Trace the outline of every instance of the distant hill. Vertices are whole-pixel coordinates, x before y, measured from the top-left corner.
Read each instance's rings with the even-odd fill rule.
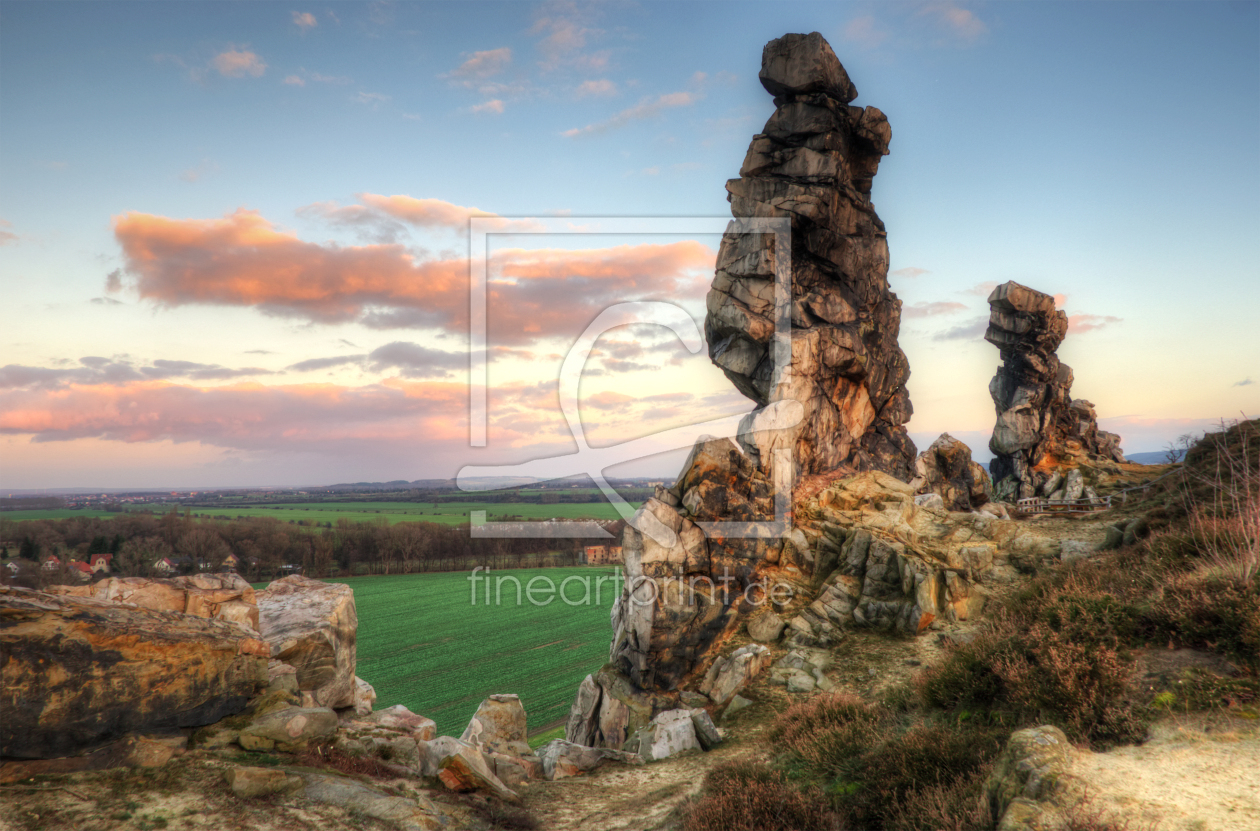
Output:
[[[1150,451],[1144,452],[1126,454],[1126,459],[1132,463],[1148,465],[1155,464],[1166,464],[1168,461],[1168,451]],[[1177,451],[1178,459],[1184,454],[1184,450]]]

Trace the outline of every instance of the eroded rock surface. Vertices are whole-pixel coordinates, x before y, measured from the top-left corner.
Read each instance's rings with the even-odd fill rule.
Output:
[[[973,461],[971,449],[963,442],[945,432],[914,460],[914,477],[910,483],[918,494],[935,494],[940,496],[945,509],[951,511],[967,511],[980,509],[992,501],[992,485],[988,474],[981,465]]]
[[[343,584],[327,583],[298,575],[293,575],[272,582],[266,589],[256,594],[262,638],[271,646],[271,657],[295,667],[298,689],[309,693],[313,706],[340,708],[355,705],[355,687],[357,614],[352,588]]]
[[[268,649],[256,632],[236,623],[168,611],[160,611],[86,597],[62,596],[10,587],[0,587],[0,664],[3,668],[3,686],[0,695],[0,755],[16,758],[43,759],[79,753],[134,732],[159,732],[210,724],[244,709],[249,699],[266,686]]]
[[[759,135],[754,136],[738,178],[726,184],[734,217],[787,217],[791,219],[791,366],[776,376],[770,347],[775,327],[775,252],[771,235],[727,233],[719,250],[716,275],[707,302],[706,333],[711,357],[740,391],[760,405],[791,399],[803,405],[804,419],[775,441],[791,449],[800,474],[809,475],[850,467],[855,470],[882,469],[907,479],[915,450],[904,429],[912,411],[905,385],[910,367],[897,342],[901,304],[887,284],[888,249],[885,229],[869,198],[881,157],[888,154],[892,129],[878,108],[851,106],[857,91],[825,38],[817,34],[788,34],[765,45],[759,79],[775,98],[776,110]]]
[[[233,574],[201,574],[171,578],[111,577],[88,585],[72,586],[50,586],[47,591],[54,594],[87,597],[118,603],[126,603],[153,610],[180,612],[196,616],[232,621],[258,631],[259,619],[254,589],[239,575]]]
[[[1003,502],[1042,494],[1050,498],[1060,493],[1059,469],[1076,467],[1086,460],[1124,461],[1118,435],[1098,429],[1096,411],[1089,401],[1071,398],[1073,372],[1055,353],[1068,331],[1068,315],[1055,309],[1055,298],[1011,281],[996,287],[987,299],[992,310],[985,339],[998,347],[1003,362],[989,385],[998,415],[990,445],[995,457],[990,466],[997,498]]]

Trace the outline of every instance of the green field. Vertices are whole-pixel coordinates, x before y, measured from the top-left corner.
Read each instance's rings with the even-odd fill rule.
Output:
[[[98,518],[106,518],[117,516],[117,512],[109,512],[102,509],[88,508],[80,509],[60,508],[58,509],[19,510],[0,511],[0,520],[10,520],[14,521],[48,519],[58,520],[77,517]]]
[[[271,517],[284,522],[334,523],[342,518],[354,521],[381,521],[390,523],[425,521],[453,525],[470,522],[469,511],[486,510],[490,521],[501,521],[506,516],[515,516],[527,520],[552,518],[614,520],[621,517],[610,503],[491,503],[470,501],[442,503],[406,502],[328,502],[234,505],[229,503],[212,506],[180,506],[180,513],[187,511],[203,518]],[[96,509],[45,509],[0,512],[0,519],[19,520],[44,519],[62,519],[72,517],[108,517],[117,515]],[[161,513],[171,510],[172,504],[157,503],[133,508]],[[641,503],[631,502],[636,509]]]
[[[472,606],[469,572],[461,572],[352,578],[341,580],[354,588],[358,613],[357,674],[376,687],[378,708],[401,704],[436,721],[439,735],[459,736],[481,701],[492,693],[520,694],[532,731],[565,719],[581,680],[607,662],[611,634],[609,612],[619,586],[610,580],[603,582],[598,606],[594,602],[597,577],[614,575],[612,568],[577,567],[491,571],[491,579],[513,575],[525,586],[534,577],[548,577],[557,587],[570,576],[589,578],[592,603],[570,606],[557,597],[547,606],[533,606],[524,595],[519,607],[513,582],[502,583],[501,605],[495,605],[493,583],[489,607],[482,593]],[[570,582],[565,595],[576,602],[585,592],[581,583]]]

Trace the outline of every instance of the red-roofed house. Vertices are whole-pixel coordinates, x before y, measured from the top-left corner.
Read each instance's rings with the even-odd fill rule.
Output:
[[[54,571],[60,568],[61,563],[59,559],[56,555],[51,555],[43,561],[42,568],[46,571]]]
[[[112,554],[108,553],[97,553],[92,555],[90,563],[92,573],[104,572],[108,573],[110,570],[110,563],[112,559]]]
[[[168,558],[165,557],[160,559],[153,564],[153,571],[163,574],[167,574],[174,573],[177,569],[174,563]]]
[[[91,579],[94,572],[90,565],[81,561],[71,560],[70,565],[72,572],[70,572],[81,581],[85,582]]]

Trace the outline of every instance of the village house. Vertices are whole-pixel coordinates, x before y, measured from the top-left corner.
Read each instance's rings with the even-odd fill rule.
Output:
[[[113,555],[111,553],[104,552],[93,554],[90,561],[90,568],[93,573],[110,573],[110,564]]]
[[[173,574],[177,569],[174,563],[168,558],[165,557],[155,561],[152,567],[154,571],[159,574]]]
[[[62,564],[56,555],[51,555],[43,561],[42,566],[43,570],[49,572],[58,570]]]
[[[596,545],[584,547],[584,559],[587,565],[598,565],[619,564],[623,563],[623,555],[621,546]]]

